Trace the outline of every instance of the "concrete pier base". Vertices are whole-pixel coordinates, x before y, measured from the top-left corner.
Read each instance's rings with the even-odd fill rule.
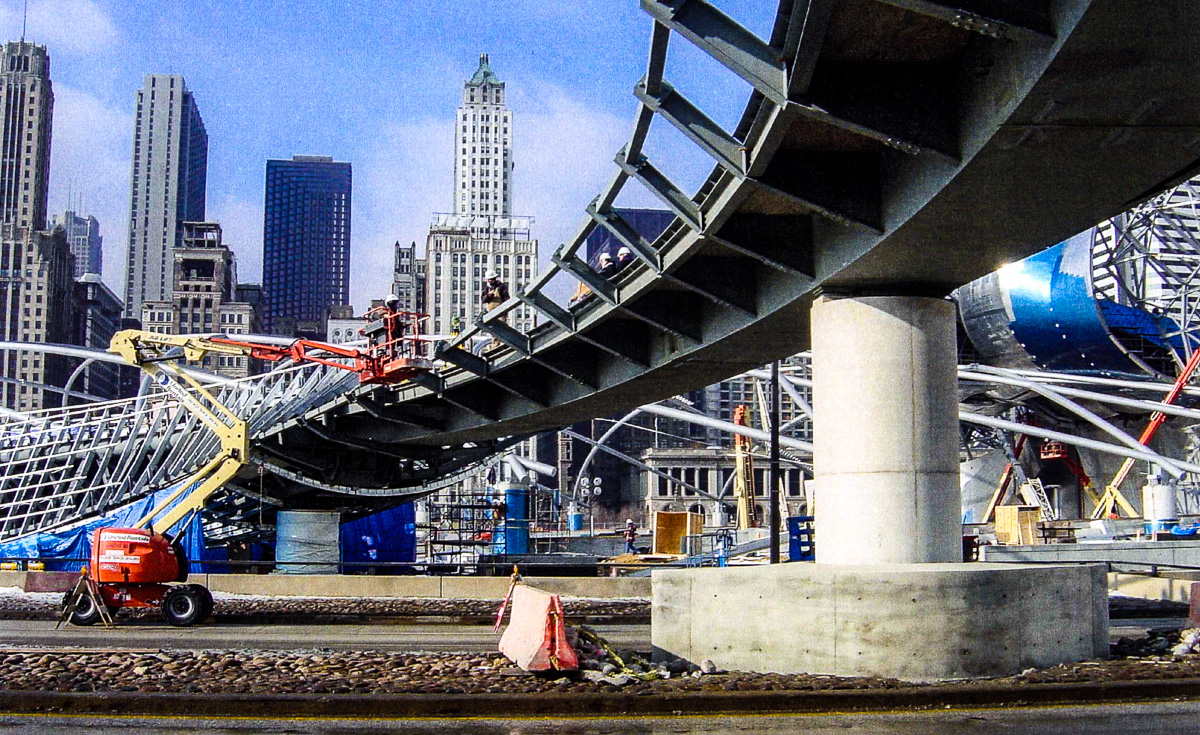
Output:
[[[1108,614],[1105,566],[1060,566],[993,564],[902,564],[846,565],[792,563],[772,566],[692,570],[666,570],[653,572],[652,644],[658,661],[680,657],[696,663],[709,658],[723,669],[786,673],[817,673],[848,676],[878,676],[920,681],[1015,674],[1026,668],[1108,657]]]

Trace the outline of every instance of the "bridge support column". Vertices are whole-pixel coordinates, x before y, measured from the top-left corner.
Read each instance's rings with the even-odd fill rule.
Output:
[[[816,528],[822,539],[816,550],[818,563],[848,564],[961,562],[957,360],[954,304],[944,299],[912,297],[821,298],[812,307],[814,462],[817,483]]]
[[[1011,674],[1027,668],[1105,657],[1108,651],[1107,577],[1103,566],[1046,566],[961,563],[955,320],[954,305],[942,299],[909,297],[820,298],[812,310],[816,494],[816,564],[655,571],[653,575],[652,641],[656,658],[710,659],[724,669],[929,680]]]

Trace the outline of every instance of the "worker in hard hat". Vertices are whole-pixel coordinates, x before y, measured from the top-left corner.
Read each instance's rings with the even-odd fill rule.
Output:
[[[625,553],[637,554],[638,552],[634,544],[637,536],[637,529],[636,525],[632,519],[627,519],[623,535],[625,543]]]
[[[384,310],[383,315],[387,328],[388,347],[387,352],[392,357],[398,356],[401,351],[402,340],[405,330],[405,326],[400,307],[400,299],[393,293],[389,293],[384,300]]]
[[[488,269],[485,273],[485,281],[482,291],[481,300],[482,304],[487,311],[493,311],[509,298],[509,290],[507,284],[501,281],[496,270]],[[493,337],[488,349],[499,347],[501,343]],[[497,319],[503,322],[502,316]]]
[[[618,249],[614,267],[615,272],[619,272],[629,265],[633,259],[632,252],[628,246],[623,246]]]
[[[616,272],[616,265],[609,252],[602,252],[599,256],[597,262],[597,273],[604,278],[611,278]]]

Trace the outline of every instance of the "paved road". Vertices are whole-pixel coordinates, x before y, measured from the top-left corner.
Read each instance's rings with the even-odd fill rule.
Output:
[[[438,735],[451,732],[467,735],[548,735],[568,732],[574,735],[656,735],[661,734],[744,735],[748,733],[775,735],[802,733],[813,735],[954,735],[983,735],[1020,733],[1030,735],[1157,735],[1161,733],[1193,733],[1200,718],[1200,702],[1156,704],[914,712],[881,714],[777,716],[559,719],[541,718],[501,720],[481,719],[368,720],[308,718],[295,720],[127,718],[0,715],[0,735],[62,732],[83,733],[194,733],[242,735],[252,733],[304,735],[322,733],[365,735],[404,733],[411,735]]]
[[[341,650],[428,652],[453,651],[494,652],[500,635],[492,633],[491,626],[438,624],[355,625],[203,625],[191,628],[177,628],[158,622],[137,623],[122,622],[113,628],[66,626],[56,631],[52,621],[9,621],[0,626],[0,647],[37,647],[219,649],[250,649],[283,650],[318,648]],[[599,625],[591,627],[617,647],[649,650],[650,625]]]

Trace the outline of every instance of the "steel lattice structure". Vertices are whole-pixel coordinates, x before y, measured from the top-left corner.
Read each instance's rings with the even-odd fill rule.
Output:
[[[1185,355],[1175,355],[1180,368],[1194,346],[1200,342],[1200,178],[1188,181],[1150,199],[1144,203],[1091,229],[1094,289],[1097,294],[1120,303],[1171,316],[1177,329],[1166,330],[1163,336],[1168,338],[1184,336]]]

